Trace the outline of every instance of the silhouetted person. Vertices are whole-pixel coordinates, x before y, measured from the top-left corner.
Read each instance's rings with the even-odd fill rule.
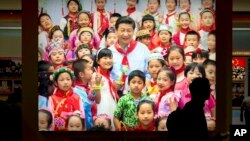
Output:
[[[240,119],[242,123],[243,121],[243,110],[244,112],[245,123],[246,125],[250,130],[250,96],[247,96],[247,98],[246,96],[242,102],[241,106],[241,110]]]
[[[192,81],[192,82],[189,86],[189,87],[191,94],[191,101],[187,102],[183,109],[177,108],[177,110],[172,112],[169,116],[167,122],[168,133],[168,137],[169,141],[179,141],[184,139],[187,140],[192,140],[207,141],[208,139],[208,132],[206,120],[203,108],[206,100],[209,99],[210,93],[210,87],[208,79],[204,78],[197,78]]]

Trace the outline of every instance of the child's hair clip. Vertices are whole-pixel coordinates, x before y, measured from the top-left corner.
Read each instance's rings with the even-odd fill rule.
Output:
[[[71,112],[62,112],[61,115],[65,118],[67,119],[68,118],[72,116],[77,116],[81,118],[81,119],[85,119],[85,117],[84,112],[82,112],[78,110],[77,111]]]
[[[93,121],[94,121],[99,118],[103,118],[107,120],[111,120],[112,119],[111,116],[110,116],[106,114],[100,114],[98,115],[93,117]]]

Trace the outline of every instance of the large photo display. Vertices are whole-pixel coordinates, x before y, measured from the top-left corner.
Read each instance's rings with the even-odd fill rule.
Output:
[[[216,59],[216,15],[215,0],[59,0],[39,0],[38,19],[38,108],[38,131],[162,131],[167,131],[181,124],[185,124],[186,119],[204,119],[208,131],[213,131],[216,127],[216,67],[215,63]],[[183,120],[178,123],[176,115],[182,111],[189,112],[188,107],[197,106],[195,111],[201,111],[197,114],[191,112],[186,116],[182,116]],[[200,100],[198,104],[194,104],[196,100]]]

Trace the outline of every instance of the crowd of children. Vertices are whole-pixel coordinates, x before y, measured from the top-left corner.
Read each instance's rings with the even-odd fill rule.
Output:
[[[208,130],[215,130],[216,110],[216,67],[215,63],[216,53],[215,16],[214,0],[201,0],[201,5],[197,6],[198,13],[191,12],[192,0],[165,0],[164,4],[159,0],[147,0],[147,6],[144,11],[139,11],[135,8],[143,1],[135,0],[126,0],[127,8],[121,13],[111,13],[106,10],[105,6],[108,0],[94,0],[97,9],[92,13],[82,10],[81,2],[77,0],[67,0],[68,15],[61,19],[60,23],[54,23],[49,13],[40,13],[38,18],[40,30],[39,34],[38,83],[39,110],[38,115],[39,131],[92,131],[96,130],[109,131],[167,131],[166,123],[169,114],[178,108],[183,108],[185,104],[191,100],[189,86],[196,77],[207,78],[210,84],[210,97],[205,103],[204,109]],[[157,9],[166,6],[166,13],[160,13]]]

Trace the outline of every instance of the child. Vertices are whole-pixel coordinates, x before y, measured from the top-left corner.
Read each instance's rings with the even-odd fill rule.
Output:
[[[77,29],[77,17],[78,19],[77,14],[79,10],[80,12],[81,8],[80,4],[78,0],[69,0],[67,3],[68,12],[70,12],[67,15],[60,20],[60,27],[64,32],[64,36],[66,40],[68,40],[71,33],[74,29]]]
[[[49,131],[49,129],[50,129],[52,125],[53,117],[50,111],[44,109],[40,109],[38,113],[38,125],[39,131]]]
[[[93,42],[94,34],[93,29],[89,27],[82,27],[84,28],[80,28],[77,32],[77,35],[79,40],[79,44],[78,45],[82,44],[86,44],[89,45],[90,49],[91,49],[93,54],[97,53],[96,52],[96,48],[97,49],[94,45],[93,47]]]
[[[162,112],[158,113],[155,117],[155,123],[156,131],[168,131],[167,128],[166,123],[167,125],[167,119],[168,115],[164,112]]]
[[[154,17],[150,15],[145,15],[144,17],[143,15],[142,22],[142,29],[146,29],[149,30],[150,34],[150,38],[151,36],[150,41],[149,50],[151,51],[157,47],[158,41],[158,37],[155,30],[156,29],[156,25]]]
[[[151,77],[151,78],[149,81],[148,79],[146,83],[147,89],[149,91],[147,91],[150,96],[153,100],[155,99],[156,95],[158,92],[157,81],[157,77],[160,70],[160,69],[166,65],[164,59],[160,53],[151,53],[148,61],[148,71]]]
[[[77,32],[80,28],[87,27],[91,27],[91,18],[89,13],[85,11],[80,11],[77,16],[78,28],[73,30],[70,35],[68,43],[69,45],[69,53],[68,51],[67,56],[68,60],[74,60],[76,59],[75,52],[77,46],[79,46],[79,40],[77,36]]]
[[[209,54],[209,59],[212,60],[216,61],[216,35],[215,30],[212,31],[208,33],[208,38],[207,43]]]
[[[90,65],[90,66],[94,67],[94,60],[92,56],[93,55],[88,54],[84,54],[86,55],[83,55],[81,59],[83,59],[87,60]]]
[[[179,0],[179,6],[180,10],[179,8],[180,12],[181,12],[185,11],[190,14],[191,20],[190,26],[193,30],[197,30],[198,28],[197,22],[198,24],[199,22],[198,20],[192,11],[191,10],[191,0]]]
[[[74,113],[68,117],[67,122],[67,131],[85,131],[85,122],[83,117],[80,117],[80,115],[75,113]]]
[[[178,15],[176,11],[177,4],[177,0],[167,0],[165,1],[167,10],[166,14],[164,14],[164,23],[168,25],[169,25],[169,26],[171,29],[173,34],[175,34],[177,29],[176,30],[176,25],[177,21],[176,23],[178,17],[177,17]]]
[[[192,53],[198,49],[199,47],[200,37],[198,33],[196,31],[192,30],[190,31],[189,31],[186,33],[184,46],[182,47],[184,47],[185,59],[185,64],[186,66],[192,62]]]
[[[96,74],[100,73],[100,74],[102,77],[101,99],[100,103],[97,104],[97,115],[102,114],[106,114],[112,118],[113,119],[114,112],[117,104],[118,99],[119,101],[119,96],[116,89],[113,85],[113,80],[111,79],[110,72],[112,68],[113,64],[113,57],[112,53],[109,49],[105,48],[98,50],[96,57],[96,61],[98,66],[97,68],[97,72],[93,74],[93,76],[94,78]],[[113,121],[112,123],[112,127],[114,127]]]
[[[97,10],[93,13],[92,13],[91,17],[93,22],[93,28],[95,35],[99,35],[100,39],[102,35],[106,28],[107,29],[109,26],[110,13],[105,10],[105,7],[107,0],[95,0],[95,2]]]
[[[155,22],[154,29],[154,30],[158,29],[159,25],[162,23],[163,19],[163,15],[158,12],[158,10],[160,7],[160,0],[148,0],[147,9],[144,13],[144,15],[150,14],[149,15],[153,16]]]
[[[100,114],[98,115],[93,117],[94,125],[94,127],[102,126],[103,125],[106,130],[107,131],[111,131],[112,128],[111,123],[111,117],[109,115],[105,114]]]
[[[93,75],[93,68],[86,59],[79,59],[73,62],[73,66],[74,74],[76,77],[74,85],[75,85],[74,89],[73,89],[76,94],[79,95],[83,104],[84,108],[85,115],[86,125],[87,130],[93,127],[92,114],[91,109],[94,103],[94,102],[99,103],[101,98],[100,92],[100,88],[97,88],[97,86],[99,86],[101,82],[101,76],[99,75],[94,76],[96,77],[91,76]],[[92,77],[96,79],[92,82],[94,83],[90,83]]]
[[[55,70],[56,70],[64,66],[65,64],[65,54],[63,45],[61,41],[57,38],[53,39],[52,40],[49,44],[49,46],[45,49],[47,50],[48,58],[51,62],[53,65]]]
[[[145,86],[145,76],[143,72],[139,70],[135,70],[131,72],[128,77],[128,83],[130,90],[130,92],[119,99],[116,109],[114,113],[114,124],[117,132],[118,131],[122,131],[126,130],[131,131],[138,125],[139,121],[138,121],[136,108],[140,100],[144,97],[146,96],[142,95],[142,91]],[[123,128],[122,126],[123,124]]]
[[[44,51],[42,52],[45,52],[45,48],[48,46],[49,38],[49,33],[52,27],[53,27],[53,23],[51,18],[50,15],[49,15],[46,13],[41,13],[38,18],[39,21],[39,25],[43,31],[39,33],[38,38],[38,47]]]
[[[199,77],[204,78],[205,76],[205,71],[202,65],[192,62],[194,63],[189,64],[186,68],[184,73],[186,78],[187,84],[185,88],[184,87],[180,102],[179,103],[179,107],[182,109],[185,105],[185,104],[191,100],[191,94],[190,96],[189,86],[192,82],[194,79]]]
[[[56,131],[60,130],[66,130],[66,118],[61,114],[64,113],[68,113],[76,111],[80,111],[82,112],[84,111],[83,106],[83,104],[80,97],[76,94],[73,91],[72,85],[74,77],[74,76],[73,72],[70,69],[63,67],[54,72],[53,76],[53,80],[55,81],[57,87],[55,90],[53,95],[49,97],[49,106],[54,116],[55,129]]]
[[[201,11],[200,15],[201,19],[201,29],[198,31],[200,35],[201,39],[201,48],[205,50],[208,50],[207,42],[208,34],[210,31],[215,30],[215,27],[213,26],[215,23],[215,15],[214,15],[215,13],[209,9],[203,9],[205,10]]]
[[[159,52],[163,54],[167,52],[167,51],[170,47],[172,45],[171,40],[172,42],[172,32],[170,30],[169,26],[168,26],[164,24],[160,25],[158,32],[159,40],[159,46],[154,49],[153,52]]]
[[[204,61],[208,59],[208,51],[202,50],[199,48],[196,49],[196,50],[192,52],[192,62],[195,62],[202,65]]]
[[[155,131],[154,119],[155,113],[155,106],[153,101],[151,100],[144,99],[140,101],[137,107],[137,116],[139,120],[139,124],[136,126],[135,131]]]
[[[190,27],[191,19],[190,14],[184,11],[184,12],[179,13],[178,19],[179,25],[179,31],[174,34],[173,35],[173,40],[176,45],[183,46],[184,44],[184,40],[186,35],[189,30],[190,32]]]
[[[187,85],[187,83],[185,79],[184,72],[185,68],[184,61],[185,60],[184,51],[181,47],[177,46],[172,46],[167,52],[166,58],[165,59],[170,67],[173,67],[175,69],[176,79],[176,84],[174,90],[183,90]]]
[[[204,70],[205,68],[206,77],[209,81],[210,87],[210,97],[205,103],[205,105],[204,110],[207,121],[208,129],[209,130],[211,131],[215,129],[216,110],[216,88],[215,90],[216,84],[216,66],[215,61],[211,60],[206,60],[203,64]]]
[[[177,108],[177,105],[180,99],[180,93],[176,92],[174,92],[174,89],[176,81],[176,76],[174,72],[175,71],[170,68],[164,67],[159,71],[157,78],[157,85],[159,89],[159,93],[157,95],[155,99],[156,108],[156,112],[158,113],[162,112],[166,112],[167,114],[168,115]]]
[[[215,93],[216,77],[216,65],[215,61],[211,60],[207,59],[209,60],[204,61],[203,66],[205,70],[206,74],[206,78],[209,80],[211,92],[215,99],[216,97]]]
[[[102,48],[107,47],[107,44],[105,42],[107,39],[106,34],[110,33],[106,31],[111,31],[112,34],[114,30],[115,32],[115,24],[118,18],[119,18],[122,16],[118,13],[113,13],[110,18],[109,24],[109,28],[104,31],[103,36],[100,42],[100,47],[98,48]]]
[[[144,44],[148,47],[150,46],[150,33],[148,29],[142,29],[138,31],[137,30],[136,37],[136,41],[140,42]]]
[[[111,28],[105,30],[104,35],[104,36],[106,43],[105,47],[107,47],[107,48],[114,44],[116,42],[117,38],[116,34],[115,33],[115,28],[111,27]]]
[[[126,10],[122,11],[121,15],[124,16],[129,16],[135,21],[136,25],[135,31],[139,31],[138,30],[142,17],[142,13],[136,10],[136,6],[139,2],[139,0],[126,0],[127,8]]]
[[[92,54],[91,49],[90,49],[88,44],[81,44],[81,45],[77,47],[75,54],[76,54],[77,59],[81,59],[83,56],[88,54],[91,55]]]

